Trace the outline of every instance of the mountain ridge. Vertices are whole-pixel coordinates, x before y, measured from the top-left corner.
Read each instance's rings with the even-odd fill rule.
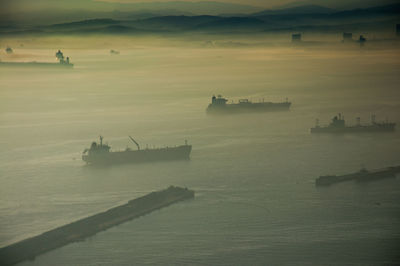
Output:
[[[381,21],[395,21],[399,18],[400,8],[400,4],[389,5],[370,8],[341,11],[333,11],[330,9],[312,7],[317,13],[302,13],[305,9],[309,10],[310,6],[306,6],[299,9],[294,13],[292,8],[286,10],[281,10],[280,13],[257,15],[261,13],[255,13],[248,16],[212,16],[208,15],[192,16],[159,16],[141,19],[129,19],[125,20],[108,18],[103,18],[89,19],[65,23],[18,29],[18,28],[11,29],[7,32],[7,27],[0,27],[0,33],[12,33],[32,31],[37,31],[43,34],[64,34],[77,33],[81,32],[88,33],[117,33],[124,34],[142,32],[177,32],[194,31],[217,32],[254,32],[277,31],[290,28],[316,28],[323,30],[325,24],[327,29],[332,30],[335,24],[338,29],[344,28],[340,25],[370,25],[375,21],[381,25],[387,25]],[[321,13],[317,10],[323,11],[326,13]],[[299,10],[303,10],[298,14]],[[352,29],[350,26],[348,30]]]

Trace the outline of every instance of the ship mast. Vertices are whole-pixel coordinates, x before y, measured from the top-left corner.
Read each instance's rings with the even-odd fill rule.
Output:
[[[130,135],[129,137],[136,145],[138,149],[139,150],[140,150],[140,146]]]

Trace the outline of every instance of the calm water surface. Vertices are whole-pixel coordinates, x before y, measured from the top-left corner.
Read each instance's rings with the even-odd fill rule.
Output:
[[[108,55],[108,50],[65,50],[77,67],[72,70],[62,71],[51,69],[0,69],[0,245],[4,246],[120,204],[137,197],[173,185],[188,187],[196,191],[196,199],[176,204],[100,233],[82,242],[70,244],[20,265],[135,265],[148,264],[171,265],[197,264],[220,265],[387,265],[400,263],[398,249],[400,242],[400,177],[366,184],[345,183],[327,188],[316,188],[313,181],[320,175],[350,173],[364,166],[371,169],[400,164],[400,133],[333,136],[316,136],[308,133],[318,117],[323,125],[338,112],[342,112],[350,125],[358,115],[366,123],[373,112],[382,120],[387,118],[400,124],[400,97],[398,89],[400,73],[399,50],[350,50],[274,48],[225,49],[167,48],[122,49],[119,56]],[[85,166],[81,159],[81,152],[100,135],[116,150],[134,146],[127,136],[132,135],[143,146],[167,146],[183,144],[186,139],[194,146],[190,161],[95,168]],[[287,97],[294,103],[288,112],[209,117],[204,113],[212,94],[221,94],[235,100],[242,99],[281,101]],[[39,55],[45,60],[55,51],[48,49],[21,49],[27,58]]]

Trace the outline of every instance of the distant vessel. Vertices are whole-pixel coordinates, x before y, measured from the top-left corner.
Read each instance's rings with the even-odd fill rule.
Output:
[[[333,117],[331,122],[328,126],[320,127],[318,119],[315,127],[311,128],[311,133],[352,133],[375,132],[394,132],[396,124],[387,121],[385,122],[375,122],[375,114],[371,118],[371,123],[362,125],[358,116],[357,120],[357,124],[352,126],[346,126],[344,118],[339,112],[338,116]]]
[[[13,53],[13,49],[11,47],[7,47],[5,50],[7,54],[12,54]]]
[[[100,136],[100,143],[93,142],[90,148],[84,150],[82,157],[83,161],[89,164],[106,165],[112,164],[127,163],[137,163],[161,161],[180,160],[188,160],[192,149],[192,145],[188,145],[186,141],[184,145],[174,147],[156,148],[151,149],[147,148],[145,149],[141,149],[139,144],[131,137],[130,138],[136,145],[138,149],[136,150],[132,150],[128,148],[123,151],[110,151],[111,147],[106,144],[103,144],[103,138],[104,137]]]
[[[358,41],[361,47],[364,46],[365,42],[366,44],[367,39],[362,35],[361,34]]]
[[[286,98],[286,101],[277,103],[269,102],[252,102],[247,99],[242,99],[237,103],[226,104],[228,100],[224,98],[220,95],[218,97],[214,96],[212,97],[212,101],[209,105],[207,109],[207,113],[231,113],[254,112],[278,111],[289,110],[291,104]]]
[[[34,61],[30,62],[4,62],[0,61],[0,66],[15,67],[30,67],[34,66],[35,67],[62,67],[71,68],[75,65],[71,63],[69,57],[64,58],[63,54],[59,49],[57,53],[56,52],[56,57],[59,62],[58,63],[44,62],[38,62]]]
[[[400,166],[391,167],[373,170],[368,170],[364,168],[357,172],[349,174],[337,176],[335,175],[331,175],[321,176],[317,178],[315,182],[317,186],[329,186],[334,184],[353,180],[357,182],[365,182],[383,179],[388,178],[395,178],[396,174],[400,172]]]

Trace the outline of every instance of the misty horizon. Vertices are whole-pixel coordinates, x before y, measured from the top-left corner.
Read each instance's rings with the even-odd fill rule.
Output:
[[[125,1],[31,1],[19,0],[13,3],[2,1],[8,16],[2,16],[0,24],[0,209],[0,265],[323,265],[397,265],[400,261],[397,250],[400,240],[399,221],[400,172],[400,96],[398,87],[400,74],[400,37],[399,4],[392,1],[341,2],[307,1],[262,2],[256,0],[242,5],[239,1],[205,2],[119,3]],[[116,12],[113,8],[127,5],[133,8]],[[134,8],[143,5],[153,8],[145,11]]]

